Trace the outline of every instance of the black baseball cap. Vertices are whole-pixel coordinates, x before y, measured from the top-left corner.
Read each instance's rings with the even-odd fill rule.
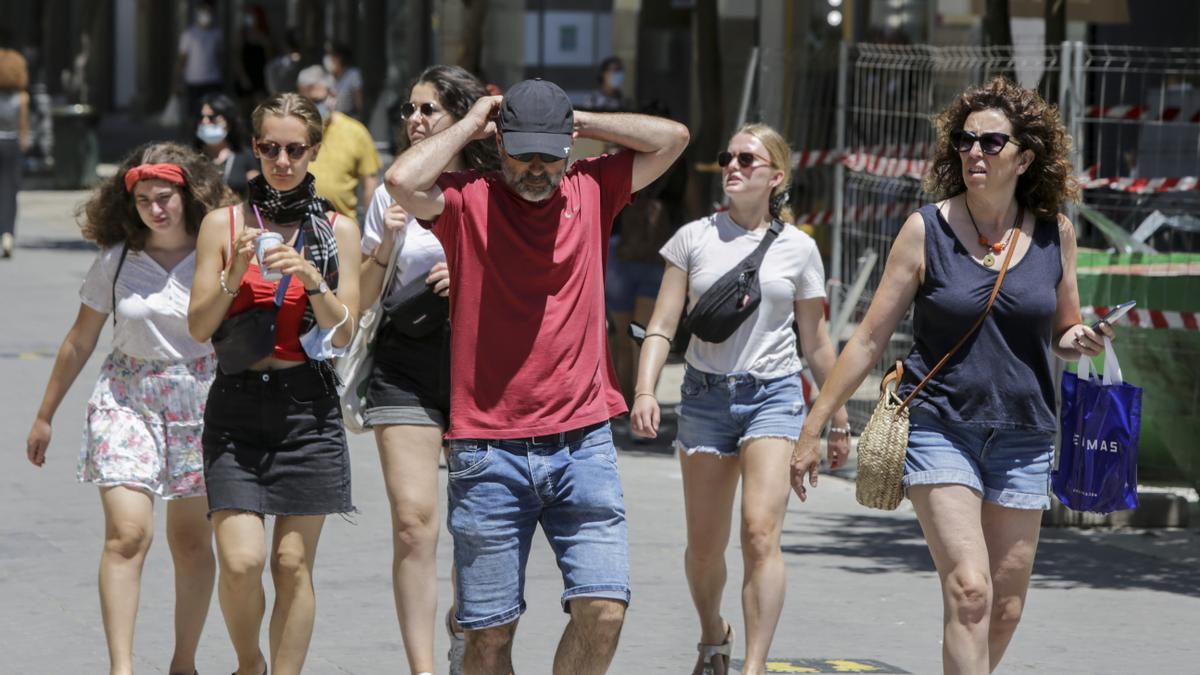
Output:
[[[565,159],[571,150],[574,127],[573,107],[565,92],[554,83],[538,78],[519,82],[504,93],[498,121],[498,127],[502,135],[505,152],[511,155],[519,155],[529,153],[542,153]]]

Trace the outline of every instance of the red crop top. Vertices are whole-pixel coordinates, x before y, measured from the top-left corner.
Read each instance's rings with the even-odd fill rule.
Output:
[[[300,362],[307,360],[300,342],[300,330],[308,300],[303,284],[298,277],[292,276],[276,318],[275,347],[272,356],[280,360]],[[226,318],[257,308],[269,308],[273,305],[278,282],[264,281],[256,261],[252,261],[242,278],[236,295],[227,313]],[[235,227],[234,206],[229,206],[231,251]],[[336,213],[331,221],[331,225],[336,222]]]

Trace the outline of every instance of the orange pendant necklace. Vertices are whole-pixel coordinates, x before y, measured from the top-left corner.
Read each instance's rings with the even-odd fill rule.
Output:
[[[1011,232],[1015,231],[1017,223],[1015,219],[1012,228],[1005,238],[1000,241],[991,244],[988,239],[982,235],[978,227],[964,196],[964,205],[977,235],[979,244],[987,250],[982,260],[982,264],[989,268],[994,266],[997,257],[1008,245],[1012,238]],[[1022,209],[1018,209],[1016,218],[1020,218]]]

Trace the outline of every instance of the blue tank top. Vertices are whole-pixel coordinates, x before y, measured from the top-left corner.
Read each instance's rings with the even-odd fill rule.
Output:
[[[978,330],[919,393],[914,402],[950,422],[994,428],[1056,431],[1055,390],[1050,345],[1057,302],[1056,290],[1063,273],[1057,223],[1052,219],[1022,229],[1022,238],[1029,236],[1033,240],[1025,256],[1010,266],[991,310]],[[1003,258],[992,268],[985,268],[971,257],[935,204],[919,208],[925,227],[925,275],[914,302],[914,346],[904,362],[905,374],[898,391],[906,397],[977,319],[986,305]]]

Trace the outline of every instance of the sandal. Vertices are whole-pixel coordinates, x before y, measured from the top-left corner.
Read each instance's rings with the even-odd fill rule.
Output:
[[[713,659],[717,657],[724,657],[724,672],[729,673],[731,655],[735,640],[735,633],[732,625],[727,623],[727,627],[724,642],[720,644],[713,644],[697,643],[697,650],[699,654],[696,667],[691,675],[710,675],[716,672],[713,667]]]

